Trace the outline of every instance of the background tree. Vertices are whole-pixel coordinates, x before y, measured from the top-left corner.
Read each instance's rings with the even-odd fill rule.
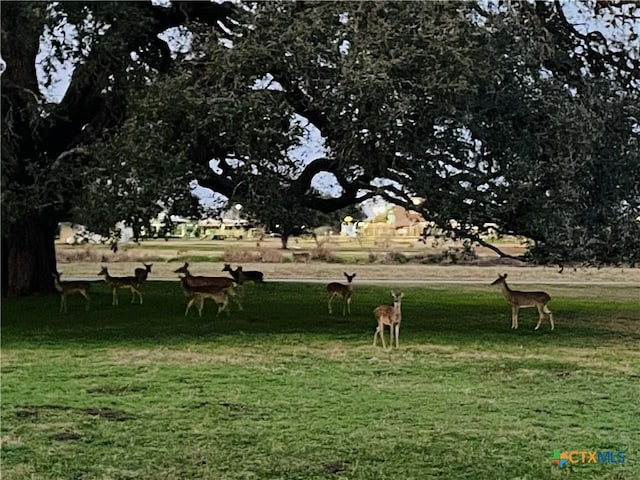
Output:
[[[120,3],[116,2],[2,2],[2,54],[7,66],[2,78],[2,294],[22,294],[53,291],[51,272],[56,270],[54,243],[58,222],[72,219],[74,207],[93,220],[104,218],[101,213],[123,212],[130,203],[121,195],[106,204],[93,204],[97,209],[90,213],[79,197],[83,184],[90,183],[86,175],[101,167],[89,146],[106,131],[121,124],[127,117],[129,96],[166,72],[172,60],[170,47],[157,35],[188,20],[209,23],[222,32],[229,5],[204,2],[174,2],[167,8],[139,2]],[[56,81],[60,69],[72,67],[73,75],[62,100],[55,102],[45,96],[45,87]],[[115,178],[129,160],[120,158],[120,167],[105,174]],[[156,179],[142,174],[150,187]],[[43,70],[44,78],[38,76],[37,65]]]
[[[608,19],[622,30],[638,22],[636,3],[581,1],[582,16],[571,19],[560,2],[457,3],[443,2],[265,2],[230,5],[205,2],[174,2],[166,8],[148,3],[3,3],[3,55],[8,65],[3,77],[3,271],[10,294],[51,290],[50,270],[55,266],[53,238],[57,222],[75,217],[89,223],[110,223],[109,215],[137,224],[160,209],[188,204],[189,179],[233,199],[268,198],[330,213],[376,195],[409,207],[413,196],[425,197],[421,212],[446,229],[453,218],[463,227],[456,233],[474,238],[470,227],[496,222],[501,232],[527,235],[531,240],[530,256],[540,261],[636,262],[639,254],[638,129],[638,70],[637,36],[615,41],[597,32],[585,18]],[[40,91],[34,64],[46,28],[75,28],[71,46],[54,41],[45,59],[45,73],[54,74],[56,61],[75,62],[74,75],[61,103],[47,102]],[[321,131],[327,155],[302,164],[290,157],[306,121]],[[313,188],[320,172],[333,177],[338,194],[328,197]],[[189,43],[181,54],[157,35],[169,32]]]
[[[205,165],[213,155],[218,169],[197,176],[200,184],[225,195],[250,200],[255,217],[270,217],[276,205],[288,212],[294,206],[330,211],[378,195],[405,207],[413,207],[412,196],[425,197],[421,213],[444,229],[453,230],[451,219],[457,220],[456,235],[483,242],[478,234],[486,223],[497,224],[501,233],[523,235],[530,239],[529,257],[538,262],[636,263],[638,259],[639,170],[638,163],[638,51],[572,24],[558,2],[519,3],[483,8],[476,3],[366,2],[351,3],[269,2],[237,14],[232,45],[212,39],[206,30],[194,30],[194,50],[201,55],[184,61],[180,68],[184,89],[160,84],[148,95],[189,106],[219,103],[208,111],[208,124],[201,126],[198,115],[186,130],[191,140],[188,157],[191,165]],[[300,117],[321,131],[328,156],[302,164],[289,159],[288,152],[299,139]],[[619,26],[638,21],[631,3],[626,8],[585,1],[582,15],[606,18]],[[319,173],[332,175],[340,194],[327,199],[312,186]],[[181,126],[188,108],[175,117]],[[171,118],[156,110],[157,118]]]

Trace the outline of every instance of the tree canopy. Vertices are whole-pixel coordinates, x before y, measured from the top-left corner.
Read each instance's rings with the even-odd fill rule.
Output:
[[[24,222],[73,218],[98,229],[124,219],[135,226],[160,209],[184,210],[191,203],[193,182],[243,204],[257,220],[269,210],[300,208],[331,212],[377,195],[413,209],[459,236],[475,239],[485,224],[496,224],[500,232],[526,236],[530,241],[529,257],[537,262],[636,263],[640,254],[640,197],[639,138],[640,10],[634,2],[583,1],[569,7],[561,2],[273,2],[238,3],[174,2],[166,6],[149,3],[79,2],[3,4],[3,56],[8,63],[3,79],[3,216],[10,221],[2,236],[9,245]],[[52,32],[72,26],[77,43],[53,46],[44,56],[47,74],[54,75],[56,62],[75,62],[75,69],[64,98],[58,104],[45,101],[34,70],[45,26]],[[320,131],[325,155],[305,162],[291,155],[308,124]],[[333,179],[335,186],[328,194],[315,187],[320,173]],[[601,33],[608,21],[611,33]]]

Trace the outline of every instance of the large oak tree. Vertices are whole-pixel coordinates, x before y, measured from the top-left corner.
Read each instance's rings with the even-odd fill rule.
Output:
[[[3,270],[10,277],[2,283],[14,294],[50,290],[49,271],[54,268],[53,235],[57,222],[72,217],[98,229],[122,218],[139,225],[159,208],[183,208],[189,200],[189,179],[244,205],[259,219],[266,201],[285,209],[287,204],[329,212],[377,195],[411,207],[415,196],[426,199],[418,209],[446,229],[457,219],[456,234],[473,238],[486,222],[496,223],[502,232],[524,235],[531,239],[530,255],[539,261],[638,262],[640,183],[638,164],[638,51],[630,35],[618,41],[580,24],[560,2],[457,3],[451,2],[263,2],[232,5],[174,1],[168,8],[146,3],[62,3],[48,10],[40,3],[3,4],[3,55],[9,67],[3,78]],[[43,25],[75,24],[83,48],[55,49],[46,58],[74,54],[77,66],[64,99],[58,104],[47,103],[40,92],[34,66]],[[634,3],[582,2],[583,17],[608,19],[622,30],[639,21]],[[305,121],[315,126],[323,137],[326,156],[307,162],[294,159],[289,152],[299,143]],[[336,186],[330,198],[313,187],[319,173],[331,176]],[[157,34],[181,25],[172,47]],[[175,45],[186,38],[190,43],[181,54]]]

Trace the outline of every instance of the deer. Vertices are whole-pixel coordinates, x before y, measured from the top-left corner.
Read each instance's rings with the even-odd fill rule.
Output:
[[[507,274],[497,276],[499,277],[490,285],[500,285],[503,293],[507,301],[512,307],[512,314],[511,329],[518,329],[518,314],[520,308],[537,307],[539,314],[539,320],[534,330],[538,330],[545,316],[548,315],[552,331],[554,328],[554,324],[553,315],[547,305],[552,298],[545,292],[541,291],[518,291],[510,289],[506,282]]]
[[[293,252],[292,255],[294,264],[295,263],[303,263],[307,264],[311,259],[311,253],[309,252]]]
[[[239,310],[243,310],[239,296],[235,290],[238,285],[233,278],[225,277],[192,276],[188,269],[189,265],[186,261],[183,266],[175,270],[174,273],[185,275],[180,277],[183,287],[185,285],[190,288],[209,287],[228,288],[229,295],[238,306]],[[185,289],[185,295],[187,292]]]
[[[174,273],[183,274],[187,285],[191,287],[204,286],[208,286],[212,285],[222,287],[233,287],[237,284],[233,278],[225,277],[192,276],[188,269],[189,263],[185,262],[183,266],[175,270]]]
[[[243,271],[243,267],[241,266],[236,267],[236,270],[233,270],[230,264],[225,264],[222,270],[224,272],[229,272],[237,283],[240,285],[244,285],[245,283],[251,281],[255,283],[264,283],[264,276],[263,272],[257,271]]]
[[[386,346],[384,336],[384,326],[387,325],[390,327],[390,346],[393,346],[394,331],[395,333],[395,338],[396,348],[399,348],[399,334],[401,319],[401,300],[405,295],[401,292],[397,293],[391,291],[392,296],[394,301],[393,306],[385,305],[381,305],[375,308],[373,312],[377,322],[377,326],[373,338],[373,346],[375,347],[377,343],[377,337],[379,336],[382,341],[383,348],[386,349]]]
[[[103,265],[101,271],[97,274],[100,276],[104,276],[105,282],[112,288],[112,305],[118,305],[118,300],[117,289],[129,289],[132,294],[132,299],[131,304],[135,303],[136,294],[138,295],[141,305],[143,301],[142,295],[139,289],[140,281],[136,276],[120,277],[112,277],[108,272],[108,268]]]
[[[205,299],[211,299],[217,304],[218,308],[217,316],[225,309],[228,316],[230,313],[228,307],[232,289],[234,287],[223,287],[215,285],[207,285],[193,286],[188,284],[186,276],[181,276],[180,280],[185,294],[189,299],[185,312],[186,317],[192,305],[197,302],[197,310],[201,318]]]
[[[350,275],[345,272],[342,272],[347,279],[347,284],[345,284],[334,282],[329,283],[326,288],[328,295],[328,306],[329,314],[332,314],[332,304],[335,297],[339,296],[343,297],[344,302],[343,305],[343,317],[347,311],[351,315],[350,307],[352,292],[352,281],[356,276],[356,272]]]
[[[144,267],[145,268],[136,268],[134,272],[135,277],[139,279],[141,284],[147,280],[148,276],[151,272],[151,268],[153,264],[149,264],[143,263]]]
[[[67,296],[76,293],[81,295],[85,298],[86,302],[85,310],[88,311],[90,307],[90,298],[89,296],[90,282],[86,281],[61,281],[60,278],[61,273],[55,272],[51,272],[54,279],[54,285],[56,289],[60,294],[61,298],[60,309],[60,313],[68,313],[67,304]]]

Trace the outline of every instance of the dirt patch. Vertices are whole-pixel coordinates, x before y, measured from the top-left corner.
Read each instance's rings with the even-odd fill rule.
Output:
[[[132,418],[130,415],[123,411],[107,408],[85,408],[80,410],[89,415],[103,418],[111,420],[122,421]]]
[[[229,411],[236,412],[240,412],[245,413],[249,411],[249,409],[246,405],[235,403],[224,402],[220,402],[219,405],[222,407],[229,409]]]
[[[54,434],[52,437],[53,440],[60,441],[66,441],[79,440],[83,438],[82,434],[75,432],[59,432],[61,433]]]
[[[346,466],[351,462],[347,461],[341,461],[337,462],[334,462],[323,465],[323,468],[326,473],[333,474],[337,474],[344,471],[346,468]]]
[[[95,387],[85,390],[90,394],[120,395],[145,391],[147,390],[147,386],[105,386]]]

